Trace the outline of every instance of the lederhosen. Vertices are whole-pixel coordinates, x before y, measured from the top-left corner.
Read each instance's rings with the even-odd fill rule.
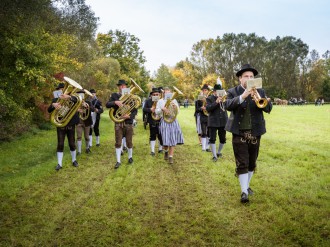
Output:
[[[98,112],[94,112],[93,114],[96,114],[95,122],[93,127],[90,128],[89,136],[90,135],[92,135],[93,129],[96,137],[100,135],[99,131],[100,115],[102,113],[103,113],[102,103],[95,97],[92,101],[92,108],[94,109],[98,109]]]
[[[92,108],[93,108],[90,101],[86,100],[85,102],[89,105],[90,110],[89,111],[89,115],[88,115],[86,120],[81,120],[83,119],[79,118],[79,122],[77,125],[77,141],[80,141],[82,138],[82,132],[84,132],[85,141],[88,143],[89,141],[89,135],[91,128],[92,123],[93,123],[91,114],[92,112]]]
[[[127,137],[126,138],[127,148],[132,148],[133,146],[132,140],[133,134],[133,120],[134,120],[137,113],[137,109],[134,108],[131,112],[130,117],[130,118],[120,123],[115,123],[115,147],[117,148],[121,148],[122,140],[123,136]],[[119,101],[121,94],[119,93],[112,93],[112,94],[109,100],[106,104],[107,109],[108,108],[114,108],[114,115],[116,112],[119,108],[115,103],[115,101]]]
[[[150,135],[149,140],[151,141],[155,141],[157,137],[161,145],[163,145],[162,138],[159,128],[160,123],[160,119],[158,120],[154,120],[152,117],[152,113],[151,109],[153,105],[153,103],[152,98],[150,98],[146,100],[143,108],[143,111],[146,115],[148,125],[149,123]]]
[[[209,115],[208,118],[209,141],[210,144],[215,144],[216,140],[216,135],[218,131],[218,135],[221,144],[225,144],[226,142],[226,133],[225,126],[227,122],[228,118],[227,111],[221,107],[219,103],[216,103],[217,97],[218,96],[211,95],[205,100],[207,101],[206,110],[207,110]]]
[[[77,112],[76,112],[71,119],[68,124],[64,127],[57,127],[57,152],[63,152],[64,150],[64,146],[65,136],[67,136],[70,149],[70,151],[74,151],[76,150],[75,139],[75,127],[77,123],[78,125],[79,120],[79,116]],[[55,109],[52,104],[57,102],[58,98],[53,98],[52,103],[48,108],[48,112],[50,113],[54,111]],[[69,100],[70,100],[74,103],[77,103],[77,98],[73,96],[71,96]]]
[[[244,174],[255,170],[259,151],[261,136],[266,132],[264,116],[263,115],[263,111],[269,113],[272,109],[272,104],[270,101],[265,108],[258,108],[257,106],[249,95],[241,104],[239,101],[240,95],[246,90],[240,85],[234,88],[229,89],[227,93],[226,108],[231,114],[225,129],[233,134],[232,142],[236,163],[236,175]],[[266,97],[263,89],[257,89],[262,98]]]

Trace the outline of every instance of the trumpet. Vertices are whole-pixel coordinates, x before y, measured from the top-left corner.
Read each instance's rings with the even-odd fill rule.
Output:
[[[255,79],[251,79],[247,81],[247,91],[248,89],[251,93],[251,96],[255,102],[258,108],[265,108],[268,104],[268,100],[265,98],[261,98],[260,94],[258,93],[257,88],[262,88],[262,78],[257,78]]]

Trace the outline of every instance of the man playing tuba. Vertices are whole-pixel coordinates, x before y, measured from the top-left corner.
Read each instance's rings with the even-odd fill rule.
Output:
[[[125,133],[128,151],[128,163],[131,164],[133,163],[132,155],[133,151],[133,145],[132,141],[133,133],[133,121],[137,114],[137,110],[138,109],[134,108],[130,111],[131,112],[121,116],[122,121],[115,122],[115,141],[116,159],[117,161],[114,168],[117,169],[121,164],[121,152],[122,140]],[[118,89],[118,93],[112,93],[110,98],[106,105],[107,108],[114,108],[114,115],[119,109],[123,109],[123,107],[126,107],[120,99],[125,92],[127,87],[127,82],[124,80],[119,80],[117,84]]]
[[[79,117],[77,111],[65,126],[57,127],[57,157],[58,163],[55,170],[59,171],[62,167],[62,165],[64,146],[65,136],[67,136],[71,154],[72,160],[72,165],[76,167],[78,166],[78,162],[76,160],[76,156],[75,133],[75,126],[79,121]],[[63,90],[66,84],[63,83],[59,83],[54,93],[54,97],[51,104],[48,108],[48,112],[51,113],[56,109],[61,109],[62,107],[61,103],[59,102],[59,98],[63,102],[67,101],[68,102],[72,102],[72,104],[76,104],[78,100],[76,96],[71,95],[67,94],[63,94]]]

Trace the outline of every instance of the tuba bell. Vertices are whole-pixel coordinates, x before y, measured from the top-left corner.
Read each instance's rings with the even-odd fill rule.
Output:
[[[56,109],[52,112],[50,117],[51,121],[55,126],[59,127],[63,127],[67,125],[70,121],[81,105],[82,103],[82,99],[79,94],[76,93],[77,91],[82,89],[81,85],[79,84],[75,81],[67,77],[64,77],[65,83],[64,89],[63,90],[63,94],[69,95],[77,98],[77,102],[75,103],[69,100],[58,98],[57,103],[61,103],[61,108],[57,109]]]
[[[83,101],[80,108],[83,111],[79,111],[79,115],[80,119],[84,121],[85,120],[87,119],[90,114],[91,109],[90,108],[89,104],[83,99]],[[85,93],[85,97],[84,95],[85,98],[86,94],[92,97],[94,95],[87,90],[88,89],[83,89]]]
[[[139,91],[144,93],[144,92],[136,82],[131,78],[130,77],[132,84],[130,87],[130,93],[128,94],[122,95],[118,101],[122,101],[123,106],[118,108],[116,112],[114,108],[111,108],[109,112],[109,116],[112,121],[116,123],[120,123],[126,120],[122,118],[123,116],[131,113],[131,112],[134,108],[138,108],[141,104],[141,98],[138,96],[133,94]]]
[[[167,108],[169,112],[167,113],[164,112],[163,117],[164,121],[168,123],[172,123],[175,120],[178,113],[178,109],[176,105],[171,102],[179,95],[183,95],[183,94],[179,89],[174,86],[173,87],[175,91],[172,96],[171,99],[167,99],[166,103],[165,104],[165,108]]]

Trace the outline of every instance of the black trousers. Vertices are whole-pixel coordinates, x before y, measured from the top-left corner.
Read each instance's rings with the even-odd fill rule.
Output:
[[[99,136],[100,135],[99,132],[99,128],[100,118],[96,118],[96,120],[93,128],[92,126],[90,129],[89,136],[90,134],[91,136],[94,129],[95,136]]]
[[[202,130],[201,136],[202,138],[206,138],[208,136],[207,129],[208,131],[207,122],[202,122],[200,123],[201,125],[201,132]]]
[[[69,126],[59,128],[58,126],[57,131],[57,137],[58,141],[57,148],[57,152],[63,152],[64,148],[65,135],[68,139],[69,148],[70,146],[70,151],[74,151],[76,150],[75,141],[75,125],[71,125]]]
[[[251,140],[245,138],[241,135],[237,135],[233,134],[232,142],[233,148],[236,164],[236,175],[244,174],[255,170],[256,166],[256,162],[258,157],[261,137],[255,137],[255,139]]]
[[[161,134],[159,130],[159,124],[149,124],[150,130],[150,136],[149,140],[151,141],[155,141],[156,139],[157,137],[159,141],[161,146],[162,144],[163,146],[162,138]]]
[[[211,144],[215,144],[216,140],[216,135],[218,131],[218,136],[220,140],[221,145],[222,144],[226,143],[226,132],[224,128],[225,127],[210,127],[208,128],[209,134],[209,143]]]

